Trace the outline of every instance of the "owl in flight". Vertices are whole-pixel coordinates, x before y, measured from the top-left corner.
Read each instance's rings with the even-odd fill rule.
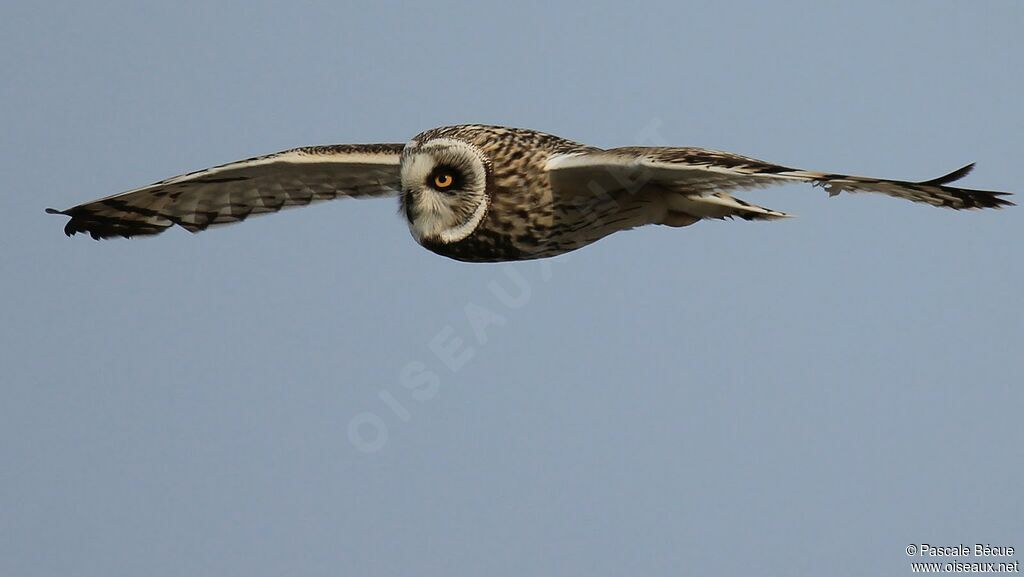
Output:
[[[152,185],[52,213],[70,216],[64,230],[68,237],[81,231],[97,238],[155,235],[175,224],[195,233],[211,226],[241,221],[250,216],[342,197],[400,196],[401,211],[416,242],[437,254],[468,262],[510,261],[550,257],[581,248],[615,232],[650,224],[684,227],[705,219],[769,220],[787,217],[786,213],[758,206],[732,196],[730,192],[802,180],[824,188],[831,195],[847,192],[875,192],[953,210],[1011,207],[1005,192],[964,189],[949,185],[971,172],[972,164],[932,180],[914,182],[806,171],[728,153],[697,148],[647,147],[597,148],[533,130],[480,125],[460,125],[427,130],[405,144],[371,144],[304,147],[227,164],[167,179]]]

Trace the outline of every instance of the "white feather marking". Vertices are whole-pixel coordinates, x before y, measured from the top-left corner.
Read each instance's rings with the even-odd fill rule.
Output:
[[[456,242],[462,240],[471,234],[479,225],[487,212],[489,203],[485,194],[482,201],[478,204],[469,220],[458,226],[441,231],[440,237],[443,242],[448,243]]]

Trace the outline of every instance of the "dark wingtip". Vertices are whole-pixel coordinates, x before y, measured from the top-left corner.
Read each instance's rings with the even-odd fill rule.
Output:
[[[990,208],[997,209],[1005,207],[1016,206],[1013,202],[1001,197],[1013,194],[1008,192],[966,189],[948,186],[952,182],[959,180],[968,175],[975,168],[975,163],[971,163],[947,174],[931,180],[914,183],[923,186],[930,186],[937,187],[946,193],[954,196],[960,201],[959,205],[953,204],[941,204],[945,206],[956,209],[979,209]]]
[[[67,237],[71,237],[77,232],[76,227],[72,226],[75,220],[73,216],[68,213],[68,211],[63,211],[48,207],[44,210],[46,214],[50,214],[68,216],[72,216],[71,220],[69,220],[67,224],[64,228],[64,232]]]
[[[84,221],[73,214],[71,209],[62,211],[52,208],[46,208],[44,213],[71,217],[62,231],[67,237],[71,237],[80,232],[88,234],[94,239],[99,240],[108,236],[103,232],[92,229],[88,221]]]
[[[1005,192],[982,191],[959,189],[947,189],[952,190],[959,192],[964,203],[963,208],[977,209],[980,208],[987,208],[998,209],[1006,207],[1016,206],[1015,203],[1002,197],[1012,194]]]
[[[143,223],[126,223],[114,218],[109,218],[94,214],[82,214],[73,208],[66,211],[57,213],[71,217],[64,227],[64,232],[68,238],[82,232],[95,240],[101,240],[118,237],[128,238],[158,234],[168,227]]]
[[[993,193],[992,204],[984,207],[985,208],[992,208],[999,209],[999,208],[1016,206],[1016,203],[1001,197],[1011,193]]]
[[[975,164],[973,162],[947,174],[934,179],[922,182],[920,184],[936,186],[940,186],[961,179],[969,174],[975,168]]]

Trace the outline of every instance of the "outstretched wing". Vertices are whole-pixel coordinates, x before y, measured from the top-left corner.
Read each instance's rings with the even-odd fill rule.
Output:
[[[638,192],[653,185],[673,193],[690,197],[724,198],[729,191],[764,187],[790,181],[806,181],[822,187],[832,196],[844,192],[875,192],[941,207],[961,209],[998,208],[1014,204],[1003,197],[1011,193],[960,188],[947,185],[969,174],[973,167],[973,163],[936,179],[914,182],[809,171],[791,168],[729,153],[696,148],[628,147],[551,156],[547,166],[555,189],[581,191],[580,187],[610,191]]]
[[[397,195],[400,189],[399,164],[403,144],[364,144],[303,147],[223,165],[175,177],[144,187],[63,210],[47,209],[47,212],[72,217],[64,228],[68,237],[82,231],[97,239],[119,236],[126,237],[157,234],[175,224],[195,233],[214,225],[238,222],[252,215],[274,212],[282,209],[340,197],[375,197]]]

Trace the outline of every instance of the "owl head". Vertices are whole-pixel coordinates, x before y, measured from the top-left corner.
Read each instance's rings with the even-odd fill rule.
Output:
[[[465,140],[448,137],[430,137],[424,134],[409,142],[402,152],[401,165],[402,209],[412,233],[418,242],[449,244],[459,242],[473,233],[484,219],[489,206],[488,185],[491,168],[489,158],[475,145]]]

